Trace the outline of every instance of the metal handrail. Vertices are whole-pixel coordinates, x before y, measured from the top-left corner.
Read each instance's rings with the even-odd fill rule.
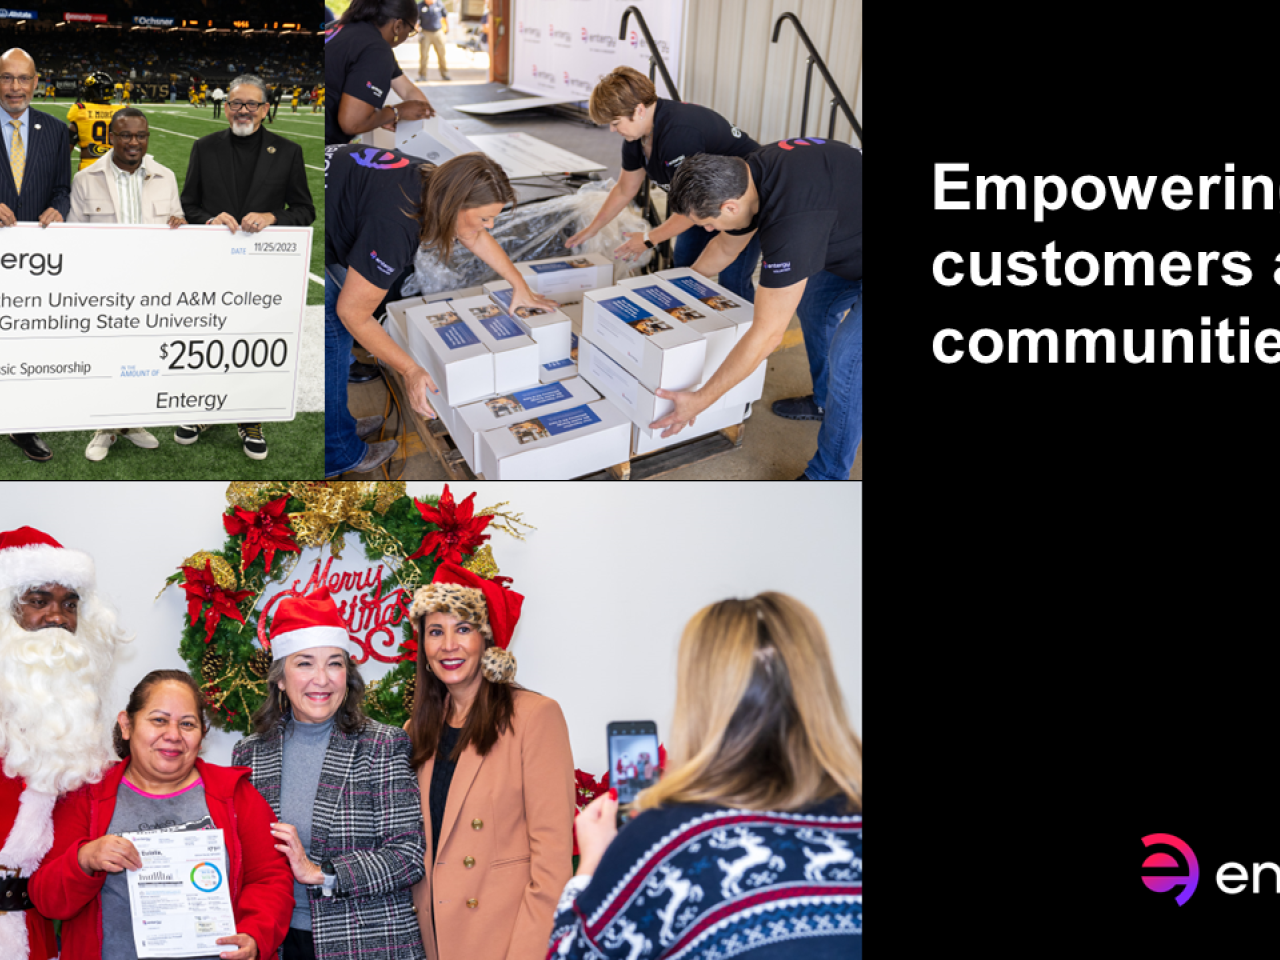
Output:
[[[620,25],[619,41],[626,41],[626,28],[629,17],[634,13],[639,27],[648,45],[650,53],[649,80],[654,81],[655,69],[660,72],[672,100],[680,101],[680,97],[641,11],[633,5],[628,7],[623,13]],[[643,217],[654,229],[662,223],[658,218],[656,209],[652,201],[649,178],[645,176],[640,203]],[[671,250],[670,241],[662,241],[656,251],[657,257],[651,266],[660,261],[671,262]]]
[[[834,138],[834,133],[837,107],[842,108],[861,144],[863,137],[862,128],[819,54],[799,21],[793,13],[783,13],[775,23],[771,42],[777,43],[783,21],[790,20],[795,26],[800,38],[808,50],[809,54],[800,135],[803,139],[805,134],[813,68],[817,66],[833,94],[829,138]]]
[[[654,71],[655,67],[660,71],[672,100],[681,101],[680,96],[654,41],[641,11],[635,5],[627,7],[622,16],[619,34],[619,41],[626,41],[626,28],[629,17],[634,13],[641,31],[649,47],[650,53],[650,79],[654,79]]]

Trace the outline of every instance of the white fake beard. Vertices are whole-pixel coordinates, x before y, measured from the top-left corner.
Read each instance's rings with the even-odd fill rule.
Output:
[[[80,617],[75,635],[57,627],[26,632],[9,613],[9,604],[0,593],[0,751],[6,775],[23,778],[29,787],[52,794],[63,794],[87,782],[96,782],[105,768],[116,760],[110,744],[111,727],[104,716],[103,699],[109,683],[112,658],[116,645],[126,639],[117,626],[113,611],[102,610]]]

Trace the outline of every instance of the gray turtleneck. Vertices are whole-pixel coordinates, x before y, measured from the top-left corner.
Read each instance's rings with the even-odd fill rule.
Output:
[[[311,843],[312,813],[321,772],[336,718],[332,717],[327,721],[317,724],[299,723],[293,719],[289,720],[284,736],[280,804],[281,821],[296,828],[303,850],[309,852]],[[293,928],[311,931],[311,921],[306,886],[294,881],[295,908],[289,925]]]

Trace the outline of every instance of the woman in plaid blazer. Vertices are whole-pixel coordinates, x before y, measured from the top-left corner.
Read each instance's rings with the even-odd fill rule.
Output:
[[[365,686],[349,654],[358,651],[325,587],[309,595],[281,602],[272,625],[273,664],[267,676],[271,695],[254,716],[255,732],[233,748],[233,764],[251,767],[251,781],[280,819],[262,839],[287,855],[294,875],[295,908],[281,953],[283,960],[423,960],[423,945],[414,912],[411,886],[424,876],[425,844],[417,780],[410,768],[410,741],[404,731],[368,719],[359,708]]]

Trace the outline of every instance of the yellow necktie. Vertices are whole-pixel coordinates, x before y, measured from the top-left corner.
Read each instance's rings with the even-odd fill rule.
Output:
[[[25,150],[21,139],[20,120],[11,120],[10,122],[14,129],[10,158],[11,169],[16,189],[20,193],[25,165]]]

